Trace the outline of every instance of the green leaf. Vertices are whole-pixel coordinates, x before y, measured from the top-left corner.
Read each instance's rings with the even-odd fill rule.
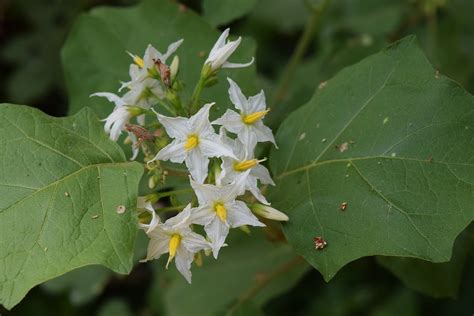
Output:
[[[0,149],[2,153],[0,180],[0,263],[2,269],[0,276],[0,302],[8,309],[18,303],[33,286],[78,267],[93,264],[101,264],[119,273],[127,273],[131,269],[133,249],[137,228],[136,218],[133,211],[136,204],[138,182],[143,171],[142,166],[137,163],[127,162],[119,146],[109,140],[103,131],[102,125],[90,110],[85,109],[73,117],[61,118],[50,117],[33,108],[11,105],[0,105]],[[115,209],[120,205],[125,206],[128,211],[119,215]]]
[[[454,82],[437,74],[418,47],[413,36],[409,37],[339,73],[304,106],[291,114],[279,128],[277,139],[280,149],[271,151],[270,164],[277,183],[270,197],[275,206],[289,214],[290,220],[283,228],[291,245],[329,281],[343,265],[361,257],[375,255],[412,257],[435,262],[449,261],[454,238],[474,219],[472,212],[474,164],[473,98]],[[312,239],[319,236],[326,240],[327,246],[321,250],[316,250]],[[339,208],[342,202],[348,203],[345,212]]]
[[[226,24],[251,12],[256,3],[256,0],[241,0],[237,1],[229,0],[204,0],[202,4],[204,18],[210,23],[215,26]]]
[[[89,98],[90,94],[101,91],[116,92],[120,85],[120,81],[128,81],[128,67],[132,61],[125,51],[129,51],[139,55],[143,54],[148,44],[151,44],[164,53],[169,44],[182,38],[184,42],[177,51],[180,61],[179,79],[185,82],[184,101],[188,101],[200,74],[201,68],[210,50],[220,34],[199,16],[190,10],[181,8],[175,3],[165,0],[147,0],[135,7],[127,8],[98,8],[80,17],[74,26],[62,50],[62,59],[70,101],[70,112],[74,113],[85,106],[91,106],[101,117],[105,117],[113,109],[113,105],[102,98]],[[225,78],[230,75],[242,88],[245,93],[254,93],[255,69],[253,65],[251,68],[222,70],[219,74],[220,84],[204,90],[202,99],[216,102],[215,111],[222,114],[229,103],[228,88]],[[253,41],[245,39],[230,60],[234,62],[248,62],[254,54],[255,46]]]
[[[202,267],[192,266],[193,277],[191,286],[186,282],[181,275],[176,275],[172,281],[161,282],[162,286],[155,291],[162,292],[164,304],[167,316],[180,315],[216,315],[229,310],[238,311],[241,304],[236,303],[238,299],[244,297],[248,298],[241,303],[251,301],[258,307],[262,306],[266,301],[291,288],[302,276],[308,270],[308,266],[301,258],[297,257],[289,246],[271,243],[265,240],[265,236],[257,231],[252,231],[252,235],[248,236],[240,232],[233,232],[227,242],[230,246],[221,250],[218,261],[211,257],[206,257]],[[160,261],[157,267],[157,274],[163,274],[164,265]],[[254,294],[248,297],[249,292]]]
[[[111,299],[113,300],[108,301],[99,309],[98,316],[129,316],[133,315],[128,305],[124,301],[116,299]]]
[[[449,297],[456,298],[463,276],[464,267],[473,246],[474,240],[474,235],[471,228],[466,230],[457,237],[453,250],[453,254],[449,262],[441,263],[432,263],[418,259],[408,258],[382,257],[378,257],[377,261],[399,278],[406,286],[435,297]]]

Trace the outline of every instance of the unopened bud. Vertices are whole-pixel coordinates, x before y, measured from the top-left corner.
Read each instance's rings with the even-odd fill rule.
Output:
[[[157,185],[159,180],[159,177],[155,175],[154,175],[150,177],[148,181],[148,186],[150,189],[154,189]]]
[[[280,211],[272,207],[265,205],[257,203],[250,206],[250,207],[253,213],[262,217],[265,218],[278,221],[288,221],[289,217],[287,215]]]
[[[241,226],[239,227],[240,229],[241,230],[245,233],[249,235],[251,234],[251,232],[248,226],[246,225]]]
[[[175,55],[171,63],[170,68],[170,72],[171,82],[173,82],[177,75],[179,71],[179,57],[176,55]]]
[[[144,109],[140,107],[136,106],[127,106],[127,111],[133,116],[138,116],[145,113]]]
[[[128,145],[132,144],[132,140],[130,136],[127,136],[124,140],[124,142],[122,142],[126,145]]]

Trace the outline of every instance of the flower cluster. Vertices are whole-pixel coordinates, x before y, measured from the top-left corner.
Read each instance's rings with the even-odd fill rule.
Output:
[[[120,90],[129,89],[123,96],[103,92],[92,95],[104,97],[115,104],[114,110],[105,120],[105,130],[112,140],[117,140],[122,132],[126,131],[133,144],[133,160],[141,147],[149,174],[149,187],[155,191],[139,199],[137,204],[140,226],[150,238],[146,260],[158,259],[162,255],[168,253],[167,267],[174,259],[177,269],[191,283],[190,265],[201,252],[212,253],[217,260],[220,249],[224,246],[230,229],[245,226],[265,226],[257,216],[280,221],[288,220],[288,216],[271,207],[258,185],[275,185],[268,170],[262,163],[266,159],[255,159],[255,150],[258,142],[270,142],[277,146],[271,129],[263,124],[263,120],[268,111],[263,90],[255,96],[247,98],[233,79],[227,78],[229,98],[235,109],[228,109],[223,116],[211,122],[209,116],[214,103],[201,104],[199,96],[202,89],[217,82],[217,73],[220,68],[231,68],[246,67],[252,64],[253,58],[249,63],[239,64],[227,62],[240,43],[240,37],[235,41],[226,41],[230,30],[226,29],[216,42],[202,68],[200,78],[188,106],[183,106],[179,94],[182,85],[177,78],[179,60],[176,55],[169,67],[165,62],[175,52],[184,40],[171,44],[164,55],[149,44],[143,58],[130,54],[134,62],[130,67],[130,81],[122,83]],[[170,175],[165,165],[169,162],[186,165],[186,174],[189,179],[190,189],[163,192],[156,190],[158,180],[164,181]],[[184,192],[191,193],[195,198],[187,205],[175,205],[170,199],[171,206],[164,205],[162,198],[177,195]],[[157,212],[179,212],[163,222]],[[206,237],[194,232],[194,224],[203,226]],[[130,125],[131,118],[136,118],[137,125]],[[151,116],[151,122],[147,122],[147,116]],[[164,115],[163,110],[172,115]]]

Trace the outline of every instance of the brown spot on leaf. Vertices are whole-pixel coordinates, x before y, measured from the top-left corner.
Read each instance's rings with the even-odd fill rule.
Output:
[[[320,236],[313,238],[314,245],[316,250],[321,250],[325,248],[327,244],[327,242]]]
[[[345,211],[347,209],[348,205],[348,203],[346,202],[342,202],[339,207],[340,210]]]
[[[122,214],[126,211],[126,207],[123,205],[118,205],[116,209],[116,211],[118,214]]]

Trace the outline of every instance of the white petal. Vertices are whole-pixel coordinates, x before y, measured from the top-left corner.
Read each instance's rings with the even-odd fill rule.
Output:
[[[181,117],[168,117],[157,113],[157,117],[159,122],[163,125],[167,133],[171,138],[175,138],[183,141],[187,140],[188,134],[190,134],[190,131],[188,127],[188,119]]]
[[[184,247],[189,251],[193,253],[197,253],[201,250],[209,249],[210,247],[210,243],[202,236],[196,233],[192,232],[190,232],[184,236],[181,242]]]
[[[236,201],[233,205],[229,207],[227,218],[229,223],[232,228],[239,227],[245,225],[264,227],[266,225],[258,221],[257,217],[255,217],[245,203],[241,201]]]
[[[257,180],[255,177],[249,176],[246,180],[246,189],[250,191],[258,201],[266,205],[270,205],[270,204],[262,194],[257,185]]]
[[[202,107],[196,114],[189,118],[189,127],[192,132],[197,134],[201,134],[201,132],[209,131],[211,128],[212,132],[213,132],[209,119],[209,112],[210,108],[216,103],[209,103],[202,106]]]
[[[194,260],[194,254],[185,249],[185,248],[181,246],[179,247],[178,247],[175,259],[175,264],[177,269],[184,277],[187,281],[189,283],[191,283],[191,280],[192,274],[190,270],[192,261]]]
[[[160,150],[157,154],[153,159],[154,160],[162,160],[164,161],[169,160],[176,163],[181,163],[185,160],[186,156],[186,151],[184,147],[184,142],[180,142],[176,140],[175,140]]]
[[[193,224],[204,225],[202,226],[209,224],[216,215],[216,213],[212,210],[210,206],[206,205],[203,205],[193,210],[193,211],[190,218],[190,222]]]
[[[212,61],[211,58],[216,54],[218,50],[224,46],[227,38],[229,34],[230,29],[228,27],[220,36],[214,45],[209,54],[209,56],[205,63]]]
[[[202,205],[212,205],[215,201],[219,199],[221,193],[220,192],[220,188],[214,185],[208,184],[204,184],[197,182],[192,179],[190,181],[192,187],[195,192],[198,199],[199,204]]]
[[[273,143],[277,148],[275,140],[271,129],[263,124],[263,122],[259,121],[258,121],[253,124],[252,125],[252,131],[256,134],[258,142],[264,142],[269,141]]]
[[[272,179],[268,170],[265,166],[259,164],[253,168],[252,168],[250,173],[251,175],[256,177],[257,179],[261,181],[261,183],[266,184],[275,185],[274,181]]]
[[[221,157],[223,156],[236,158],[232,150],[233,149],[219,141],[218,137],[216,137],[212,140],[213,139],[200,139],[199,143],[199,147],[203,155],[207,157]]]
[[[198,146],[187,153],[185,160],[186,165],[190,172],[194,180],[199,183],[203,183],[208,175],[208,169],[209,159],[203,155]]]
[[[145,70],[153,67],[154,65],[154,60],[159,59],[161,59],[161,53],[154,47],[150,44],[149,44],[146,49],[143,57],[144,65]]]
[[[127,105],[127,104],[123,99],[116,95],[112,93],[104,92],[99,92],[97,93],[91,94],[90,97],[94,96],[105,97],[109,102],[113,102],[115,104],[116,108],[119,107],[121,107]]]
[[[189,226],[191,223],[191,216],[193,209],[191,208],[191,204],[188,204],[182,211],[173,217],[169,218],[165,223],[168,227],[172,227],[172,230],[177,231],[183,231],[185,232],[190,231]]]
[[[212,122],[212,124],[216,124],[224,126],[227,130],[233,133],[238,134],[245,128],[245,123],[243,123],[241,116],[236,112],[232,110],[228,109],[227,109],[223,116]]]
[[[244,68],[249,66],[253,64],[254,60],[253,56],[251,60],[252,61],[245,63],[235,63],[227,62],[227,61],[223,63],[222,68]]]
[[[252,96],[248,99],[249,109],[249,113],[253,113],[263,111],[266,109],[266,104],[265,95],[263,90],[261,90],[257,95],[253,96]]]
[[[247,113],[248,107],[248,102],[245,96],[242,92],[240,88],[232,79],[228,78],[227,79],[228,81],[230,86],[228,90],[229,96],[231,101],[235,106],[236,108],[242,112]]]
[[[209,224],[205,226],[205,230],[208,236],[212,241],[211,245],[214,257],[217,259],[218,254],[220,249],[224,244],[224,243],[229,231],[229,226],[223,222],[216,216],[213,221]]]
[[[141,196],[137,198],[137,209],[143,209],[145,210],[152,215],[152,219],[149,224],[145,224],[139,223],[139,227],[143,229],[148,234],[156,228],[160,222],[160,218],[159,217],[154,210],[153,206],[150,202],[146,201],[145,197]]]
[[[184,40],[185,39],[181,39],[169,45],[165,54],[162,55],[161,61],[162,63],[166,63],[166,60],[174,53],[175,53]]]
[[[240,44],[241,40],[241,36],[237,40],[228,42],[215,53],[212,57],[211,63],[211,67],[214,71],[222,67],[229,57],[230,57]]]
[[[161,230],[159,228],[155,228],[149,235],[150,239],[147,250],[147,255],[146,260],[158,259],[161,255],[168,252],[169,242],[170,237]]]

